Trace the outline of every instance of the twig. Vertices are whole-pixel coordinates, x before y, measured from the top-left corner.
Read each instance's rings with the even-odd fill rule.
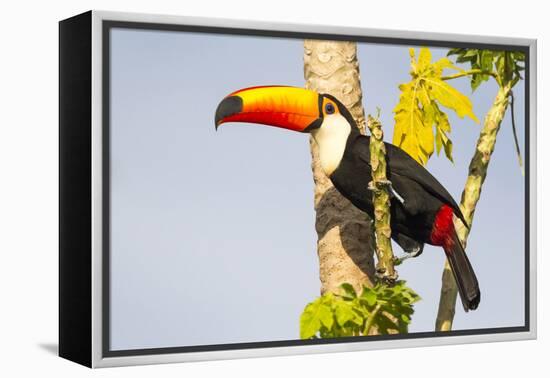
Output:
[[[521,152],[519,144],[517,132],[515,123],[514,106],[514,98],[513,91],[510,91],[510,106],[511,112],[512,128],[514,139],[517,154],[521,171],[521,172],[523,176],[525,175],[522,156],[521,157]]]
[[[497,73],[490,71],[485,71],[478,69],[471,69],[473,70],[462,71],[456,74],[444,76],[441,77],[441,80],[450,80],[466,76],[477,74],[488,75],[494,77],[496,80],[498,76]]]
[[[364,328],[363,335],[366,336],[369,334],[370,330],[371,329],[374,322],[374,320],[381,308],[381,304],[380,303],[376,305],[376,306],[372,313],[370,314],[368,318]]]

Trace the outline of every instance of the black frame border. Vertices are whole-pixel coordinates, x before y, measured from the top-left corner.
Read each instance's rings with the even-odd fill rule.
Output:
[[[271,30],[188,25],[108,20],[102,20],[102,27],[102,130],[103,134],[102,149],[103,187],[102,228],[103,232],[102,251],[102,357],[119,357],[247,349],[299,346],[392,340],[399,340],[440,337],[480,335],[525,332],[530,332],[530,190],[530,164],[531,160],[530,139],[530,67],[530,46],[509,44],[447,41],[424,39],[388,37],[375,37],[339,34]],[[346,337],[330,339],[291,340],[169,347],[120,350],[110,350],[110,202],[110,47],[110,32],[113,28],[138,30],[159,31],[190,32],[197,33],[299,39],[321,39],[367,43],[454,48],[458,47],[514,51],[522,51],[525,55],[525,69],[524,73],[525,89],[525,183],[525,249],[524,278],[525,292],[524,325],[515,327],[484,328],[480,329],[423,332],[400,335],[385,335]]]
[[[92,90],[92,12],[88,11],[59,22],[59,190],[59,288],[59,321],[58,326],[59,356],[86,366],[92,367],[92,271],[91,267],[92,249],[91,243],[92,233],[92,120],[91,112],[92,106],[91,94]]]

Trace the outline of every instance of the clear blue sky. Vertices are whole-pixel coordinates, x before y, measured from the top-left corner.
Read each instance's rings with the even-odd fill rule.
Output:
[[[255,125],[228,125],[215,132],[213,123],[216,106],[225,95],[241,87],[270,84],[304,86],[302,40],[116,29],[112,35],[111,167],[112,171],[111,288],[112,349],[124,349],[298,339],[299,317],[305,305],[320,294],[309,148],[307,135]],[[506,115],[477,210],[467,249],[480,282],[482,298],[479,310],[465,314],[458,305],[454,329],[518,326],[524,324],[524,185],[514,148],[509,115]],[[398,84],[408,80],[409,64],[408,46],[358,44],[365,111],[374,114],[379,106],[387,140],[392,141],[393,109],[399,97]],[[410,332],[434,330],[444,256],[442,249],[426,246],[423,254],[399,267],[399,275],[424,298],[417,305]],[[442,157],[431,158],[428,168],[458,201],[481,125],[450,115],[455,164]],[[496,85],[490,81],[472,95],[476,115],[482,120],[496,92]],[[515,88],[517,125],[524,152],[524,87],[522,82]],[[464,93],[471,94],[467,78],[451,83]],[[446,49],[433,49],[434,58],[444,56]]]

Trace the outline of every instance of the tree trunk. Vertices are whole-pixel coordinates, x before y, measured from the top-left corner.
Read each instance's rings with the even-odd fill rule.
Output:
[[[316,212],[316,229],[318,236],[318,243],[317,247],[320,267],[321,293],[337,292],[342,283],[351,283],[359,293],[363,285],[372,286],[374,278],[373,252],[375,248],[372,221],[367,215],[356,208],[346,199],[339,194],[322,170],[318,155],[318,148],[314,140],[310,138],[313,177],[315,185],[314,203]],[[358,63],[355,43],[314,40],[304,40],[304,74],[306,82],[306,88],[335,96],[351,111],[361,131],[365,133],[365,117],[361,102],[362,98]]]
[[[513,84],[509,81],[507,85],[500,87],[492,106],[486,116],[477,144],[475,152],[470,164],[468,177],[462,194],[460,207],[465,219],[471,227],[477,203],[480,197],[482,186],[486,177],[488,167],[495,145],[499,129],[509,103],[509,98]],[[457,295],[457,287],[449,265],[446,261],[442,277],[442,285],[438,313],[436,321],[436,331],[448,331],[452,329],[452,323],[454,318]],[[462,244],[466,247],[469,230],[459,220],[455,219],[455,228]]]

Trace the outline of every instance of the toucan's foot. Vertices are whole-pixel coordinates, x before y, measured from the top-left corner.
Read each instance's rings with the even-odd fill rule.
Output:
[[[416,247],[416,248],[409,250],[405,250],[409,257],[417,257],[422,254],[423,250],[423,248],[421,247]]]
[[[391,181],[389,180],[380,180],[375,183],[374,181],[370,181],[368,185],[368,189],[372,191],[378,190],[379,187],[383,186],[387,187],[389,191],[391,196],[396,198],[397,200],[403,204],[405,201],[403,197],[394,189]]]
[[[405,250],[406,254],[401,256],[395,257],[394,258],[394,265],[399,265],[403,263],[406,259],[413,258],[417,257],[422,254],[423,248],[418,247],[411,250]]]
[[[402,264],[403,262],[411,257],[410,255],[403,255],[401,256],[395,256],[394,259],[394,266],[398,266]]]

